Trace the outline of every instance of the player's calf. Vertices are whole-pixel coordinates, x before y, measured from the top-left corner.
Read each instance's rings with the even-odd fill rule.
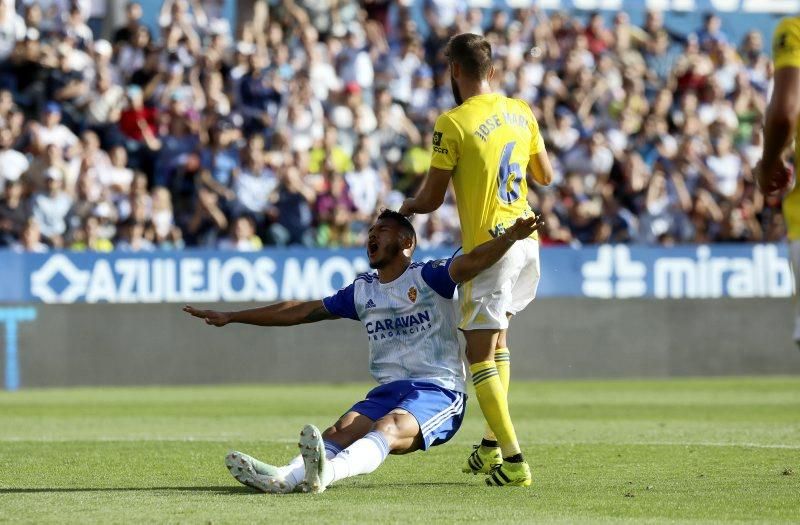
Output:
[[[375,422],[367,417],[356,412],[350,411],[345,414],[335,423],[324,431],[322,435],[323,439],[327,442],[336,444],[341,449],[346,448],[365,435],[370,431]]]
[[[301,491],[311,493],[321,493],[331,484],[339,480],[358,475],[371,473],[381,465],[389,453],[404,454],[421,448],[421,431],[416,419],[405,410],[396,409],[375,422],[371,430],[331,460],[326,459],[322,433],[312,425],[306,425],[301,432],[299,444],[305,467],[304,482],[299,486]]]

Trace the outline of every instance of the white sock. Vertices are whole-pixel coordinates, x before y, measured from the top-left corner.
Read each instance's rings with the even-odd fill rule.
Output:
[[[370,473],[377,469],[387,457],[390,451],[389,445],[385,438],[380,432],[372,431],[367,434],[344,450],[329,462],[328,467],[325,472],[325,477],[322,481],[325,486],[342,479],[362,474]]]
[[[297,455],[285,466],[279,468],[280,473],[289,485],[293,487],[303,481],[305,473],[302,455]],[[326,459],[331,460],[343,450],[335,443],[325,440],[324,442],[326,451]]]

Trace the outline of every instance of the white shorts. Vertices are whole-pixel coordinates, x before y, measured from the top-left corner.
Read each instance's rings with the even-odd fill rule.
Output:
[[[800,286],[797,285],[800,283],[800,241],[792,240],[789,243],[790,254],[795,286],[794,302],[795,304],[795,319],[793,335],[793,340],[800,343]]]
[[[508,327],[507,314],[516,314],[525,308],[535,297],[540,277],[539,242],[529,238],[515,243],[499,261],[470,281],[460,285],[458,289],[461,317],[459,328],[463,330],[492,329],[502,330]]]

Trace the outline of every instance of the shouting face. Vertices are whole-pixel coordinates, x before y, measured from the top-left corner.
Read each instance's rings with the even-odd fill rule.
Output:
[[[400,255],[404,248],[404,242],[407,242],[407,237],[395,221],[388,219],[380,219],[371,226],[368,232],[367,249],[370,267],[374,269],[380,269],[384,267]]]

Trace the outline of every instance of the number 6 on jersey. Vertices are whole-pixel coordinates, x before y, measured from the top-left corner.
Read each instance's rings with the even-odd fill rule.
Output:
[[[513,141],[506,144],[502,152],[498,173],[498,195],[501,201],[507,204],[511,204],[520,198],[520,183],[522,175],[520,165],[516,162],[509,164],[513,150],[517,142]]]

